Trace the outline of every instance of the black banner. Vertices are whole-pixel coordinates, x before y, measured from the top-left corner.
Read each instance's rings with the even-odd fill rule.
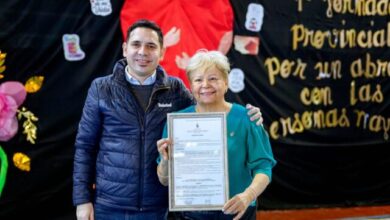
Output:
[[[261,107],[278,163],[274,170],[272,183],[260,200],[260,204],[265,208],[296,208],[326,206],[337,206],[388,203],[390,195],[389,175],[385,174],[386,167],[390,165],[389,132],[389,99],[390,53],[388,49],[390,45],[390,6],[388,1],[313,1],[300,0],[296,1],[258,1],[254,3],[263,6],[264,17],[261,31],[257,33],[249,32],[245,27],[245,10],[250,2],[242,1],[232,1],[235,11],[235,35],[253,36],[258,37],[260,46],[258,56],[244,55],[236,50],[231,50],[229,54],[235,68],[241,69],[245,74],[245,90],[239,93],[230,93],[233,99],[244,103],[249,102]]]

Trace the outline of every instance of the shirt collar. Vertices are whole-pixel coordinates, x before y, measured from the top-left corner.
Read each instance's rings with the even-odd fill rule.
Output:
[[[153,74],[144,80],[143,84],[141,84],[139,80],[138,80],[129,73],[128,68],[130,67],[126,66],[125,70],[126,74],[126,79],[130,84],[135,85],[151,85],[155,83],[156,79],[156,69],[153,73]]]

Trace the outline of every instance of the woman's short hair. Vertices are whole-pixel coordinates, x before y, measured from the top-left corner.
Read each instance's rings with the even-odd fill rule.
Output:
[[[224,80],[228,81],[228,75],[230,71],[230,65],[227,57],[220,52],[218,51],[208,51],[203,49],[198,51],[197,51],[194,56],[191,57],[189,62],[186,68],[186,73],[189,80],[191,81],[191,76],[194,71],[205,71],[209,69],[214,67],[219,70],[222,74]]]

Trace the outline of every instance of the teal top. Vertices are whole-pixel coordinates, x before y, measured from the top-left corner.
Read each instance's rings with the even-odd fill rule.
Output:
[[[240,105],[233,103],[231,110],[227,115],[227,130],[228,158],[229,180],[229,184],[230,198],[244,191],[251,183],[255,174],[262,173],[268,176],[271,181],[272,169],[276,163],[274,159],[268,135],[262,126],[257,126],[256,123],[251,121],[247,114],[247,109]],[[191,113],[195,112],[195,106],[191,106],[180,111],[182,113]],[[163,137],[167,137],[167,129],[166,126],[163,133]]]

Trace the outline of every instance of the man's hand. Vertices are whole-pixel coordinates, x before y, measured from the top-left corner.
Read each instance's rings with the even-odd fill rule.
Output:
[[[248,114],[250,117],[251,115],[250,120],[253,121],[257,120],[256,125],[261,126],[263,125],[263,119],[262,114],[259,108],[251,105],[252,104],[248,104],[247,103],[246,108],[248,110]]]
[[[94,220],[94,214],[93,207],[92,203],[83,203],[85,204],[78,205],[76,210],[76,214],[77,220]]]

